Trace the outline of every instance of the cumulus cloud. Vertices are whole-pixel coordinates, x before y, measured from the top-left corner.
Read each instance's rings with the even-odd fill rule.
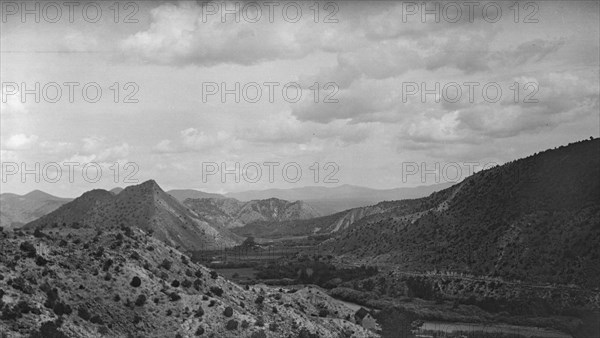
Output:
[[[5,150],[28,150],[32,148],[37,142],[39,137],[36,135],[16,134],[10,136],[6,141],[2,142],[2,148]]]

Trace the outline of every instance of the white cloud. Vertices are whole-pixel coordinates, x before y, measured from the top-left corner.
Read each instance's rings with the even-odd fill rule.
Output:
[[[9,137],[6,141],[2,142],[2,148],[5,150],[28,150],[32,148],[36,144],[39,137],[36,135],[15,134]]]

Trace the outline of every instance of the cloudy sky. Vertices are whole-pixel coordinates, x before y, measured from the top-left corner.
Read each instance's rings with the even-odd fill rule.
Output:
[[[164,189],[191,188],[214,192],[321,185],[354,184],[378,189],[432,184],[457,175],[402,175],[407,163],[425,163],[428,170],[454,163],[468,170],[466,163],[502,163],[574,141],[600,136],[599,91],[599,2],[556,1],[479,3],[472,9],[463,3],[428,3],[426,9],[399,2],[279,2],[272,7],[263,2],[216,3],[135,1],[115,7],[113,2],[76,2],[76,6],[56,8],[39,3],[39,23],[34,14],[23,14],[23,9],[36,11],[36,2],[25,3],[25,9],[3,1],[1,33],[1,158],[4,177],[1,192],[25,193],[37,188],[62,196],[75,196],[89,189],[129,185],[125,179],[155,179]],[[97,183],[86,182],[80,170],[85,163],[99,163],[103,175]],[[223,180],[213,163],[223,163],[232,171],[238,162],[242,175],[237,183],[232,173]],[[34,175],[21,176],[21,169],[34,169],[40,163],[41,181],[36,184]],[[74,170],[72,183],[67,162],[81,163]],[[88,167],[86,179],[93,181],[96,169]],[[271,179],[265,162],[276,162]],[[230,91],[222,101],[220,84]],[[236,82],[239,86],[239,102],[235,102]],[[57,182],[56,167],[58,163],[62,176]],[[257,180],[255,163],[263,174]],[[36,102],[36,82],[40,102]]]

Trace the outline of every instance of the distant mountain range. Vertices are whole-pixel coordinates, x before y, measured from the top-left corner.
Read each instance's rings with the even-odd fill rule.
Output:
[[[19,195],[8,193],[0,194],[0,226],[6,229],[18,228],[25,224],[34,220],[55,210],[62,205],[70,201],[71,199],[54,196],[38,190],[36,190],[24,195]]]
[[[301,200],[309,204],[319,211],[322,215],[327,215],[353,208],[368,206],[384,201],[418,198],[427,196],[434,192],[450,187],[453,183],[443,183],[434,185],[405,188],[384,189],[382,190],[350,185],[343,185],[335,187],[305,187],[286,189],[278,189],[256,190],[225,194],[225,196],[237,199],[243,201],[258,200],[272,198],[276,198],[291,201]]]
[[[23,229],[58,227],[63,225],[75,228],[84,227],[99,229],[127,227],[135,226],[149,233],[168,244],[188,251],[221,247],[233,246],[240,242],[240,238],[224,228],[214,224],[210,224],[202,220],[193,212],[161,189],[155,181],[151,180],[138,185],[127,187],[117,195],[105,190],[93,190],[85,193],[80,197],[64,205],[47,215],[25,225]]]
[[[223,195],[214,193],[208,193],[197,190],[191,189],[176,189],[167,191],[168,193],[181,202],[183,202],[187,199],[202,199],[207,198],[222,199],[227,198]]]

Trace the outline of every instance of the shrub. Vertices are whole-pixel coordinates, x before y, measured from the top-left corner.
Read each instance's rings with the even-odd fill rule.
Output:
[[[173,283],[172,281],[171,286],[176,288],[180,286],[180,282],[177,280],[173,280]]]
[[[111,259],[107,259],[104,263],[102,269],[105,273],[106,272],[109,270],[113,263],[113,260]]]
[[[172,292],[169,296],[171,301],[179,301],[181,298],[181,296],[176,292]]]
[[[236,330],[238,327],[238,323],[237,321],[232,319],[227,322],[226,327],[227,330]]]
[[[233,313],[233,311],[232,307],[226,307],[223,313],[225,317],[232,317]]]
[[[25,252],[27,257],[31,258],[35,257],[37,252],[35,246],[31,243],[27,241],[20,243],[20,250]]]
[[[166,270],[170,270],[172,266],[172,262],[167,259],[164,259],[160,265],[158,266]]]
[[[203,306],[199,306],[197,310],[195,312],[195,317],[202,317],[204,314],[205,313],[202,307]]]
[[[62,302],[58,302],[54,305],[53,309],[54,313],[59,316],[65,315],[69,315],[72,313],[72,309],[71,308],[68,304]]]
[[[319,312],[319,317],[327,317],[327,316],[329,313],[327,309],[320,309]]]
[[[114,301],[116,302],[120,302],[121,299],[119,295],[117,293],[113,298]]]
[[[59,330],[56,323],[51,321],[43,322],[38,331],[34,332],[30,335],[30,338],[67,338],[69,337]]]
[[[241,324],[241,328],[244,329],[248,328],[249,326],[249,322],[245,320],[243,320]]]
[[[195,333],[196,336],[200,336],[204,334],[205,331],[203,327],[201,326],[199,326]]]
[[[82,305],[80,305],[78,309],[78,316],[83,319],[87,321],[89,321],[91,317],[91,315],[86,307]]]
[[[187,279],[184,279],[182,283],[181,284],[184,288],[188,288],[192,286],[192,282]]]
[[[90,322],[96,324],[103,325],[104,323],[102,319],[99,315],[95,315],[91,317]]]
[[[263,304],[264,300],[264,296],[260,295],[256,298],[255,303],[258,304]]]
[[[45,266],[48,262],[48,260],[47,260],[41,256],[37,255],[35,262],[37,266]]]
[[[210,277],[213,279],[217,279],[218,275],[218,273],[216,271],[212,270],[210,272]]]
[[[110,281],[112,279],[112,275],[108,272],[107,272],[104,277],[105,282],[106,281]]]
[[[223,292],[222,288],[214,286],[212,287],[210,287],[210,291],[216,295],[216,296],[221,297],[223,293]]]
[[[278,328],[278,325],[275,323],[271,323],[269,326],[269,330],[273,332],[276,332]]]
[[[250,338],[267,338],[266,334],[264,330],[260,330],[260,331],[253,332]]]
[[[135,305],[138,306],[144,306],[147,300],[146,296],[142,294],[138,296],[135,302]]]
[[[193,284],[195,289],[198,291],[200,291],[200,288],[202,284],[202,281],[200,279],[196,279]]]
[[[133,287],[137,287],[136,288],[141,286],[141,279],[139,277],[135,276],[134,278],[133,276],[131,283],[129,284]]]
[[[259,316],[256,321],[255,324],[255,326],[262,327],[264,326],[264,318],[263,320],[262,316]]]

